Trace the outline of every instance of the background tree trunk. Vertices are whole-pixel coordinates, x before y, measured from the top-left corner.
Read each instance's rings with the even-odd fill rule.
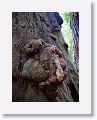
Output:
[[[72,30],[74,43],[74,63],[77,70],[79,71],[79,14],[77,11],[75,14],[74,12],[71,18],[70,23],[71,23],[70,26]]]
[[[68,55],[65,50],[64,45],[64,39],[61,32],[61,25],[63,22],[62,18],[60,17],[58,13],[46,12],[13,12],[12,15],[12,101],[17,102],[49,102],[50,100],[45,96],[43,92],[36,87],[32,81],[29,81],[23,78],[22,75],[23,66],[27,60],[27,57],[25,51],[25,46],[31,39],[36,38],[41,38],[45,41],[43,42],[49,43],[55,45],[62,51],[62,55],[65,60],[67,61],[68,67],[68,75],[66,81],[65,79],[61,86],[61,87],[68,101],[78,101],[79,99],[79,80],[78,73],[74,67],[69,59]]]

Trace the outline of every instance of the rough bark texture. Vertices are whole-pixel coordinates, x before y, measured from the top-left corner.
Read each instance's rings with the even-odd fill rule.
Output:
[[[70,26],[72,30],[74,43],[74,61],[75,59],[74,63],[77,70],[79,71],[79,14],[77,11],[75,14],[74,12],[71,18],[71,19],[70,23],[71,22]]]
[[[63,22],[62,18],[60,17],[58,13],[42,12],[19,12],[15,12],[13,13],[12,14],[12,101],[15,102],[40,102],[61,101],[78,101],[79,96],[79,81],[78,74],[76,70],[70,61],[64,47],[64,39],[60,30],[61,30],[61,25]],[[44,44],[50,45],[50,55],[54,57],[49,57],[51,58],[49,59],[55,58],[55,61],[59,60],[57,61],[59,61],[60,66],[56,61],[58,70],[56,73],[58,78],[56,79],[55,77],[50,79],[46,81],[45,80],[47,76],[47,70],[45,74],[45,72],[43,68],[42,68],[40,64],[41,56],[42,52],[43,52],[47,49]],[[53,91],[53,95],[51,95],[51,92],[52,86],[47,87],[42,89],[40,89],[36,81],[35,83],[34,80],[35,78],[35,82],[37,78],[37,76],[40,76],[43,75],[42,78],[42,82],[47,82],[40,85],[42,85],[46,84],[47,85],[52,82],[53,82],[55,87]],[[29,53],[29,48],[26,52],[26,47],[30,48],[32,54],[32,48],[29,46],[33,46],[31,42],[31,40],[42,39],[43,43],[42,48],[40,49],[40,46],[36,47],[38,48],[33,48],[34,49],[34,53],[29,56],[27,52]],[[62,52],[61,60],[59,54],[57,54],[56,49],[52,50],[51,44],[55,46],[58,50]],[[67,67],[68,71],[64,70],[63,71],[64,65],[62,61],[60,61],[60,60],[67,61]],[[66,71],[67,77],[64,77],[65,76],[65,74],[62,78],[62,73]],[[30,77],[32,72],[32,71],[37,75]],[[59,77],[62,81],[61,84],[58,84],[59,81]],[[58,72],[61,64],[61,72]],[[51,71],[50,76],[55,73]],[[31,68],[29,67],[33,65],[33,69],[29,69]],[[54,99],[55,95],[56,93],[57,95],[56,99]],[[42,50],[39,52],[36,51],[39,49]],[[35,72],[34,68],[37,68]],[[63,77],[66,78],[63,81]],[[60,77],[60,73],[61,75],[62,79]],[[37,70],[38,70],[40,71],[38,73]],[[50,68],[54,68],[56,67],[52,67]],[[51,62],[50,65],[52,65]],[[54,53],[51,52],[53,51]],[[27,73],[26,75],[24,74]],[[41,75],[39,74],[42,73]],[[41,80],[41,79],[37,79],[40,80]],[[58,81],[58,82],[54,82],[57,81]]]

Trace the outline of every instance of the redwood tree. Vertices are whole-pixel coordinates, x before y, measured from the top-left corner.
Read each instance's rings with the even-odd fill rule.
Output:
[[[60,86],[61,92],[65,96],[63,100],[64,101],[72,102],[73,101],[79,101],[79,81],[78,72],[73,65],[70,60],[66,51],[66,49],[64,46],[64,39],[61,32],[61,26],[63,22],[62,18],[61,18],[57,12],[13,12],[12,15],[12,101],[15,102],[50,102],[51,100],[46,96],[42,90],[38,88],[36,84],[32,80],[28,80],[28,79],[22,76],[23,67],[26,62],[28,59],[28,57],[25,51],[25,45],[30,42],[31,39],[42,39],[46,44],[50,44],[58,47],[59,49],[62,53],[62,57],[66,62],[67,60],[67,65],[68,71],[66,79],[64,79],[64,80]],[[74,29],[73,26],[72,29]],[[73,21],[75,20],[74,18]],[[35,55],[33,58],[34,59]]]

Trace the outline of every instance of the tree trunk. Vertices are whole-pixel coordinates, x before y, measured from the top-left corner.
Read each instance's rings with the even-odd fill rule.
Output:
[[[77,11],[75,14],[74,12],[71,18],[71,19],[70,23],[71,22],[70,26],[72,30],[74,43],[74,63],[77,70],[79,71],[79,14]]]
[[[62,18],[60,17],[58,13],[46,12],[13,12],[12,15],[12,101],[15,102],[39,102],[62,101],[67,101],[69,102],[74,101],[78,101],[79,99],[79,82],[78,73],[74,67],[69,59],[67,52],[65,51],[64,44],[64,39],[61,32],[61,25],[63,22]],[[35,40],[34,41],[37,39],[41,39],[43,44],[52,45],[56,46],[62,53],[62,57],[66,62],[67,60],[67,66],[68,70],[67,77],[61,83],[58,87],[59,91],[58,94],[60,93],[61,98],[60,96],[56,101],[53,97],[53,99],[50,99],[49,94],[48,96],[49,90],[47,89],[43,90],[39,88],[38,84],[34,81],[34,77],[37,78],[38,74],[37,70],[42,71],[42,69],[38,61],[39,57],[42,52],[42,50],[36,54],[34,53],[32,53],[36,55],[29,55],[26,53],[30,51],[26,50],[26,47],[30,47],[31,40]],[[35,72],[34,67],[31,69],[27,66],[36,66],[37,63],[38,65],[38,67]],[[32,79],[31,77],[30,74],[33,70],[34,74],[36,71],[37,75],[35,77],[33,73]],[[46,71],[42,72],[43,77],[42,80],[47,77],[44,73]],[[58,55],[54,54],[56,55],[52,57],[54,58],[55,56],[55,62],[56,60]],[[49,84],[47,80],[45,84]],[[43,47],[43,51],[45,48],[46,47]],[[39,81],[41,78],[40,76]],[[58,68],[58,63],[57,66]],[[27,72],[30,71],[29,73]]]

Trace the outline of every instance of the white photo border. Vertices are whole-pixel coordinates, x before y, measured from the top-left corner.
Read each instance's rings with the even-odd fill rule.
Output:
[[[1,73],[0,80],[0,113],[5,114],[91,114],[91,2],[88,0],[60,0],[62,1],[52,0],[50,3],[50,0],[46,1],[47,0],[40,0],[42,1],[36,0],[20,0],[12,1],[14,0],[9,0],[7,1],[3,0],[0,4],[0,75]],[[69,12],[79,12],[79,102],[12,102],[12,12],[56,12],[54,11],[62,12],[60,11]]]

